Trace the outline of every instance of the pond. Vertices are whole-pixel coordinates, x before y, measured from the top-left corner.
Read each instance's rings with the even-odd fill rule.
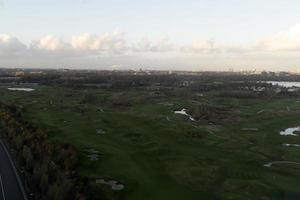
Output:
[[[292,82],[276,81],[266,81],[266,83],[269,83],[273,85],[277,85],[283,87],[289,88],[294,87],[299,87],[300,89],[300,82]]]

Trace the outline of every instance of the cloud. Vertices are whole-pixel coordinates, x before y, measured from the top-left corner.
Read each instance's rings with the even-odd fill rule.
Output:
[[[58,37],[50,35],[45,36],[37,40],[31,42],[31,44],[28,48],[29,50],[38,51],[49,51],[49,53],[61,52],[68,53],[72,53],[76,54],[79,53],[100,54],[106,52],[117,53],[126,50],[126,40],[123,33],[118,30],[116,30],[111,33],[106,33],[102,35],[93,35],[88,33],[84,33],[79,35],[72,36],[70,40],[65,41]]]
[[[4,54],[11,53],[16,53],[22,51],[26,49],[26,46],[19,41],[16,37],[13,37],[7,34],[1,34],[0,37],[0,52],[1,54],[6,53]]]
[[[213,40],[205,40],[201,41],[197,41],[192,43],[193,44],[183,46],[180,48],[182,52],[189,53],[202,53],[206,54],[213,53],[221,53],[223,50],[222,46],[218,44]]]
[[[286,52],[284,53],[293,52],[300,52],[300,24],[296,24],[296,25],[287,30],[279,32],[264,38],[258,40],[252,44],[244,45],[239,45],[223,44],[219,43],[214,40],[201,40],[188,45],[183,46],[180,48],[182,52],[186,53],[205,54],[225,54],[229,53],[234,54],[257,53],[264,53]]]
[[[169,37],[163,37],[157,40],[153,40],[145,38],[137,41],[128,41],[125,33],[117,29],[114,31],[102,34],[95,34],[85,33],[72,36],[69,38],[63,39],[57,36],[47,35],[31,42],[29,45],[26,45],[17,38],[7,34],[0,34],[0,62],[1,66],[21,66],[25,65],[35,67],[43,66],[50,67],[60,66],[63,67],[75,67],[98,66],[102,68],[106,66],[119,66],[131,68],[137,66],[164,68],[171,66],[170,68],[190,67],[190,69],[195,69],[200,66],[219,67],[223,66],[238,67],[247,65],[250,66],[277,66],[277,67],[290,65],[299,66],[300,62],[299,54],[300,52],[300,24],[289,29],[261,39],[251,44],[235,44],[221,43],[214,40],[200,40],[187,44],[180,44],[172,42]]]
[[[48,35],[44,37],[37,41],[33,41],[31,45],[31,48],[35,49],[51,51],[61,50],[65,50],[69,48],[69,44],[68,44],[57,37],[50,35]]]
[[[146,38],[141,39],[137,44],[132,45],[131,49],[132,51],[143,52],[169,52],[176,51],[177,49],[176,45],[171,43],[170,39],[168,37],[164,37],[159,40],[155,42],[150,40]]]
[[[253,45],[246,45],[230,44],[220,43],[212,39],[210,40],[204,40],[196,41],[192,43],[187,45],[183,45],[179,48],[181,53],[198,54],[213,54],[211,55],[218,54],[239,54],[250,53],[255,51],[255,49]]]
[[[111,33],[107,33],[103,35],[92,35],[88,33],[81,34],[81,35],[71,37],[70,46],[75,50],[100,51],[117,52],[126,50],[126,42],[123,31],[121,33],[118,29]]]
[[[43,52],[56,53],[68,52],[68,54],[94,54],[98,55],[110,53],[111,54],[130,53],[132,54],[141,52],[146,53],[168,53],[175,52],[191,54],[236,54],[258,52],[272,52],[281,51],[288,52],[293,51],[295,52],[300,51],[300,24],[297,24],[288,30],[280,32],[257,41],[258,42],[248,45],[233,45],[224,43],[220,43],[215,40],[199,40],[185,45],[173,43],[168,37],[164,37],[156,41],[145,38],[138,41],[128,42],[124,33],[117,29],[112,32],[98,35],[87,33],[72,36],[69,40],[64,40],[56,36],[47,35],[37,40],[31,42],[29,46],[25,45],[15,37],[5,34],[0,35],[0,51],[8,53],[11,52],[20,52],[25,51],[29,52],[33,51],[36,52],[40,51]]]
[[[267,51],[300,51],[300,24],[298,24],[285,31],[283,31],[268,37],[261,40],[257,43],[256,47],[258,50]]]
[[[252,44],[244,45],[239,45],[223,44],[219,43],[214,40],[206,40],[198,41],[188,45],[182,46],[181,49],[182,52],[190,53],[207,54],[211,54],[222,53],[224,54],[229,53],[238,54],[251,53],[258,52],[263,53],[286,52],[284,53],[293,52],[300,52],[300,24],[296,24],[296,25],[292,27],[287,30],[279,32],[264,38],[258,40]]]
[[[164,37],[156,41],[151,41],[147,39],[142,39],[136,43],[129,43],[126,39],[124,33],[117,29],[111,33],[107,33],[100,35],[96,35],[85,33],[78,35],[72,36],[69,41],[65,41],[57,37],[50,35],[43,37],[40,39],[32,42],[29,48],[33,50],[51,51],[53,53],[57,51],[61,52],[64,51],[69,53],[96,54],[106,54],[108,53],[113,54],[128,53],[145,52],[143,53],[151,52],[155,53],[164,52],[173,52],[178,50],[179,46],[172,44],[169,38]]]
[[[89,56],[98,55],[115,55],[124,54],[147,53],[177,53],[210,54],[233,53],[240,53],[249,51],[250,48],[238,46],[239,45],[228,45],[220,44],[213,40],[209,40],[197,41],[187,45],[183,45],[172,43],[168,37],[164,37],[156,41],[145,38],[135,42],[129,43],[126,39],[124,33],[118,30],[113,31],[113,32],[100,35],[93,35],[88,33],[72,36],[70,40],[64,40],[56,36],[51,35],[47,35],[37,40],[31,42],[30,46],[27,46],[20,42],[17,38],[7,35],[0,35],[0,50],[2,49],[6,51],[21,51],[32,54],[39,54],[39,53],[59,56],[74,55],[74,56],[83,55]]]

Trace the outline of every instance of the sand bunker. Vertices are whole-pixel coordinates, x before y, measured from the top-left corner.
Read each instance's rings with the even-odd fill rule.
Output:
[[[125,186],[117,181],[113,180],[98,179],[97,178],[96,183],[101,184],[107,185],[111,186],[111,189],[117,191],[123,190],[125,187]]]
[[[300,131],[300,127],[296,127],[292,128],[288,128],[283,131],[280,131],[280,135],[287,136],[297,136],[299,135],[295,134],[296,131]]]
[[[300,145],[298,144],[283,144],[283,146],[290,147],[300,147]]]
[[[196,121],[193,117],[186,112],[188,110],[184,109],[180,110],[182,111],[174,111],[175,114],[178,114],[188,116],[191,121]]]
[[[31,92],[35,90],[36,89],[28,88],[7,88],[8,90],[15,91],[22,91]]]
[[[99,135],[103,135],[106,134],[106,131],[102,129],[96,129],[96,133]]]

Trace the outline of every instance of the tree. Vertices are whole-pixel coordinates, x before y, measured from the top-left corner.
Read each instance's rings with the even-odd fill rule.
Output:
[[[46,193],[48,189],[48,175],[44,173],[43,173],[41,177],[39,187],[42,193]]]
[[[28,146],[25,145],[23,148],[23,157],[25,161],[26,167],[27,170],[30,171],[31,171],[34,165],[34,161],[33,156],[31,152],[31,151]]]

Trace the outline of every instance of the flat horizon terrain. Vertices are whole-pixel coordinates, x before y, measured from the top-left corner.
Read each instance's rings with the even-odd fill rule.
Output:
[[[282,164],[274,164],[269,167],[263,166],[274,161],[283,161],[300,162],[300,147],[294,146],[284,146],[284,144],[300,144],[300,138],[296,136],[281,136],[279,131],[291,127],[296,127],[300,125],[300,97],[263,98],[222,96],[217,92],[204,92],[200,94],[183,90],[180,94],[157,93],[142,89],[130,88],[122,90],[118,89],[81,89],[53,86],[36,86],[34,92],[10,91],[4,86],[0,88],[1,101],[15,104],[22,108],[25,119],[46,131],[50,138],[74,145],[80,154],[79,174],[91,178],[94,190],[99,193],[99,199],[150,200],[160,200],[171,199],[175,200],[222,199],[275,199],[281,200],[300,199],[300,165],[288,163]],[[182,109],[193,110],[204,105],[209,108],[208,113],[216,114],[192,121],[188,116],[173,113]],[[124,190],[115,191],[109,186],[98,182],[102,179],[117,181],[125,186]],[[200,114],[206,112],[200,109]]]

